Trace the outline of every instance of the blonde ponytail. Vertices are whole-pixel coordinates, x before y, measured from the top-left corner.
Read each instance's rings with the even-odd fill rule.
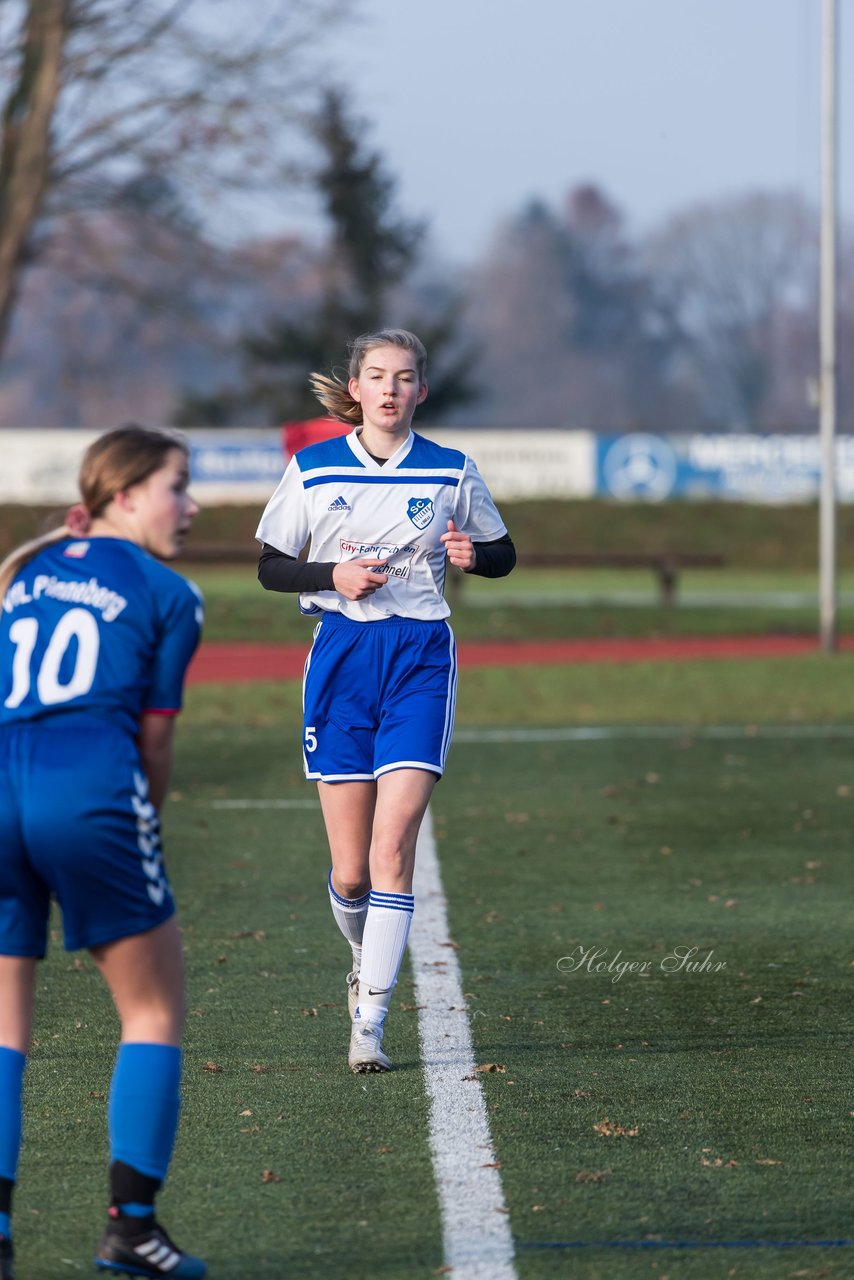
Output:
[[[352,398],[346,385],[333,375],[329,377],[318,373],[310,373],[309,380],[313,393],[320,403],[335,420],[351,425],[360,425],[363,421],[361,404]]]
[[[43,549],[64,539],[74,536],[69,528],[64,524],[48,533],[20,545],[7,555],[0,565],[0,602],[4,598],[8,588],[21,569]]]

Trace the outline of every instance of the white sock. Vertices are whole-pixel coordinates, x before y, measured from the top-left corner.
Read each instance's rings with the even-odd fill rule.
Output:
[[[359,1004],[354,1018],[382,1026],[388,1011],[391,993],[396,983],[406,946],[414,907],[413,894],[388,893],[371,890],[368,910],[364,930],[362,964],[360,977]]]
[[[351,944],[354,970],[358,972],[361,966],[362,944],[364,929],[367,916],[370,892],[356,899],[346,899],[335,891],[332,885],[332,871],[330,870],[328,878],[328,887],[332,912],[340,931]]]

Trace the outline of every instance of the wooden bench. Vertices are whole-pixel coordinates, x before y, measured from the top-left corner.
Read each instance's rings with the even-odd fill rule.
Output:
[[[664,607],[676,604],[679,573],[683,568],[719,568],[725,564],[723,554],[710,552],[534,552],[518,551],[517,564],[523,568],[572,569],[581,568],[635,568],[653,570],[659,586],[660,602]],[[225,545],[190,541],[182,553],[181,560],[185,563],[257,564],[259,549],[258,543]],[[466,578],[465,574],[455,572],[448,580],[449,589],[458,600]]]
[[[683,568],[718,568],[724,566],[725,560],[723,554],[710,552],[522,552],[518,554],[517,563],[519,567],[561,569],[586,568],[629,568],[652,569],[659,584],[660,602],[664,607],[676,604],[679,573]]]

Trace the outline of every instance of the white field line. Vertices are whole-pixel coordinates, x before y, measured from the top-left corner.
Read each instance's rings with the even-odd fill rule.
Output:
[[[588,742],[655,739],[670,740],[688,739],[739,740],[825,740],[854,738],[854,724],[792,724],[776,725],[643,726],[638,725],[604,726],[457,728],[454,737],[455,743],[474,744],[511,743]]]
[[[496,1167],[482,1085],[475,1071],[474,1050],[456,954],[451,944],[431,815],[428,808],[418,837],[414,889],[416,904],[409,941],[419,1018],[424,1075],[430,1110],[430,1143],[443,1228],[444,1260],[454,1280],[516,1280],[511,1233],[499,1175]]]

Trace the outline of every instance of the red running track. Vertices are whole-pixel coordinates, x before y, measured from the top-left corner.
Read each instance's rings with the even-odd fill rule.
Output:
[[[763,658],[779,658],[818,652],[818,640],[810,636],[746,636],[730,635],[564,641],[459,643],[458,648],[459,665],[464,667],[536,665],[557,665],[579,663],[622,663]],[[283,645],[240,643],[202,643],[187,674],[189,683],[242,683],[265,680],[301,678],[308,645]],[[840,638],[840,649],[854,649],[854,635]]]

